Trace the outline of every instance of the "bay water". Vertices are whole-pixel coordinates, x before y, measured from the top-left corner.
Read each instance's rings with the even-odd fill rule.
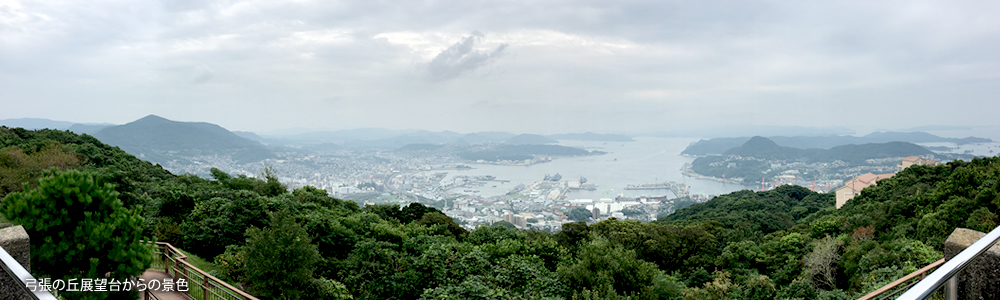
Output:
[[[548,175],[560,174],[563,180],[578,180],[581,176],[586,178],[588,184],[597,184],[596,191],[572,190],[566,194],[566,199],[589,199],[612,198],[619,195],[630,196],[674,196],[670,190],[625,190],[626,185],[671,181],[688,184],[691,194],[721,194],[743,189],[740,185],[723,183],[713,180],[684,177],[681,170],[685,163],[691,163],[695,158],[679,155],[689,144],[698,140],[690,138],[662,138],[640,137],[631,142],[561,141],[558,145],[608,152],[602,155],[570,157],[553,157],[552,161],[526,166],[516,166],[485,164],[468,164],[474,169],[460,170],[448,170],[448,176],[442,181],[449,182],[456,176],[494,176],[496,180],[510,180],[506,183],[494,181],[489,182],[484,186],[455,188],[453,192],[478,195],[486,197],[504,194],[519,184],[530,185]],[[479,192],[465,192],[465,190],[474,190]]]

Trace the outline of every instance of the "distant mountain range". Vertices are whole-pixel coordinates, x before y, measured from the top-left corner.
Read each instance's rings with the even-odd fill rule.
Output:
[[[163,162],[167,161],[177,154],[185,156],[208,155],[231,156],[236,162],[251,162],[278,157],[261,143],[239,136],[215,124],[196,122],[181,122],[173,121],[154,115],[150,115],[125,125],[107,127],[92,135],[105,143],[116,146],[129,153],[154,162]]]
[[[229,131],[217,125],[203,122],[177,122],[154,115],[150,115],[124,125],[104,124],[90,124],[27,118],[0,120],[2,126],[36,129],[48,128],[92,135],[107,144],[117,146],[129,153],[151,162],[164,163],[177,159],[186,160],[194,156],[207,155],[228,156],[240,163],[253,162],[277,157],[273,151],[307,151],[332,152],[362,148],[392,148],[404,151],[436,150],[448,144],[461,148],[465,145],[488,144],[500,145],[494,152],[461,152],[464,156],[488,158],[507,157],[530,157],[534,155],[591,155],[600,153],[554,145],[560,140],[607,141],[632,141],[631,137],[613,134],[577,133],[548,135],[516,134],[505,132],[478,132],[465,134],[448,131],[434,132],[422,130],[397,130],[378,128],[310,132],[278,136],[270,135],[261,136],[253,132],[239,131]]]
[[[797,136],[791,137],[781,136],[767,137],[777,145],[782,146],[803,149],[830,149],[834,147],[853,144],[857,145],[875,143],[901,142],[916,143],[947,142],[963,144],[993,142],[989,139],[973,137],[959,138],[946,138],[923,132],[876,132],[861,137],[849,136],[819,136],[815,137]],[[731,149],[739,147],[749,141],[751,137],[738,137],[734,138],[715,138],[696,142],[688,146],[681,154],[699,156],[722,154]]]
[[[537,144],[545,144],[558,143],[558,141],[541,135],[529,134],[520,134],[504,141],[504,144],[520,145]]]
[[[377,128],[365,128],[348,130],[312,132],[289,135],[263,135],[260,141],[273,145],[305,145],[317,143],[335,143],[352,148],[397,148],[412,144],[513,144],[517,145],[530,144],[545,144],[556,143],[560,140],[600,141],[634,141],[630,136],[612,134],[578,133],[546,135],[528,134],[516,134],[505,132],[478,132],[465,134],[449,131],[434,132],[422,130],[396,130]]]
[[[556,140],[567,140],[590,141],[622,142],[635,141],[630,137],[625,135],[611,134],[598,134],[590,132],[584,133],[555,134],[547,136]]]
[[[8,119],[0,120],[0,125],[6,126],[11,128],[18,127],[29,129],[44,129],[46,128],[51,129],[66,130],[76,123],[63,121],[56,121],[47,119],[35,118],[17,118],[15,119]]]
[[[274,147],[290,146],[305,149],[328,151],[358,148],[387,148],[398,149],[407,145],[420,144],[436,145],[453,144],[508,144],[515,145],[556,143],[561,140],[621,142],[634,140],[629,136],[614,134],[599,134],[590,132],[546,135],[520,134],[493,131],[489,132],[459,133],[450,131],[398,130],[379,128],[368,128],[332,131],[321,131],[282,135],[259,135],[252,132],[238,131],[230,132],[215,124],[175,122],[154,115],[124,125],[116,126],[112,124],[86,124],[35,118],[28,118],[0,120],[0,125],[30,129],[49,128],[89,134],[120,146],[131,153],[158,156],[151,150],[164,151],[188,151],[193,153],[222,154],[232,150],[240,160],[254,160],[270,157],[274,155],[264,144]],[[841,135],[819,136],[773,136],[767,138],[779,146],[803,149],[831,149],[838,146],[894,142],[924,143],[933,142],[948,142],[961,144],[993,142],[989,139],[973,137],[961,138],[946,138],[923,132],[876,132],[861,137]],[[689,145],[681,154],[699,156],[722,154],[749,141],[750,137],[704,139]],[[145,133],[141,132],[155,129],[166,135]]]
[[[19,127],[27,129],[45,129],[68,130],[80,134],[86,133],[91,135],[104,128],[114,126],[114,124],[102,123],[76,123],[64,121],[57,121],[48,119],[36,118],[18,118],[16,119],[8,119],[0,120],[0,125],[10,127]]]
[[[606,153],[598,150],[590,151],[577,148],[558,145],[528,144],[504,144],[498,146],[494,149],[481,151],[464,151],[458,154],[459,157],[468,160],[481,160],[490,161],[509,160],[514,161],[532,159],[535,155],[554,156],[567,156],[600,155]]]
[[[67,130],[78,134],[84,134],[93,135],[102,130],[109,127],[116,126],[113,124],[84,124],[78,123],[70,126]]]
[[[464,144],[482,144],[501,143],[515,136],[516,135],[511,133],[505,132],[479,132],[475,133],[470,133],[463,136],[455,143]]]

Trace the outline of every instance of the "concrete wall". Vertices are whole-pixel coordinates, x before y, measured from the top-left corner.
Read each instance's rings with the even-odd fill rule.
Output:
[[[0,270],[0,299],[32,300],[31,292],[24,287],[24,283],[19,279],[13,276],[9,276],[6,271]]]
[[[847,186],[845,186],[835,190],[836,199],[835,206],[838,209],[845,205],[848,200],[852,199],[854,195],[854,190]],[[847,194],[850,193],[850,195]]]
[[[958,275],[958,293],[959,299],[1000,299],[1000,244],[995,244],[980,256],[972,260]],[[944,257],[949,260],[987,234],[986,233],[964,228],[956,228],[944,243]]]
[[[25,270],[30,271],[30,240],[28,235],[21,225],[0,229],[0,246],[5,250],[19,262]]]
[[[18,262],[25,270],[30,271],[30,243],[28,235],[21,225],[0,229],[0,247]],[[25,288],[24,284],[20,278],[15,277],[0,269],[0,295],[3,295],[3,299],[33,299]],[[7,269],[14,267],[7,265]]]

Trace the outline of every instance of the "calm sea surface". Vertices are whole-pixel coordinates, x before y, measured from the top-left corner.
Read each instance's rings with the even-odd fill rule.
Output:
[[[632,196],[674,196],[670,190],[625,190],[626,185],[671,181],[689,184],[691,194],[725,194],[745,188],[737,184],[726,184],[711,180],[690,178],[682,176],[681,169],[685,163],[691,163],[695,158],[679,155],[689,144],[698,140],[693,138],[661,138],[641,137],[632,142],[603,142],[565,141],[558,143],[561,145],[608,152],[606,155],[578,157],[554,157],[552,161],[528,166],[510,166],[486,164],[469,164],[475,169],[465,170],[449,170],[444,182],[450,181],[456,176],[478,176],[491,175],[500,180],[510,180],[506,183],[489,182],[484,186],[455,188],[453,192],[486,196],[502,195],[519,184],[529,185],[549,175],[561,174],[564,180],[574,180],[582,176],[598,188],[593,191],[579,190],[567,192],[566,199],[588,199],[611,198],[619,195]],[[988,156],[995,156],[1000,153],[1000,143],[995,142],[960,146],[949,143],[923,144],[929,146],[942,146],[953,147],[949,152],[962,153],[968,150],[968,154]],[[466,190],[475,190],[479,192],[463,192]],[[430,171],[434,173],[443,171]]]
[[[449,181],[455,176],[476,176],[491,175],[500,180],[511,180],[507,183],[491,182],[484,186],[460,188],[453,190],[460,193],[466,189],[478,190],[481,196],[503,195],[518,184],[530,185],[548,175],[561,174],[564,180],[578,179],[581,175],[598,188],[594,191],[579,190],[567,193],[566,199],[588,199],[611,198],[621,194],[628,196],[675,196],[668,190],[625,190],[626,185],[670,181],[681,182],[689,185],[691,194],[723,194],[744,188],[734,184],[725,184],[715,181],[682,177],[681,170],[683,164],[692,162],[694,158],[679,155],[688,145],[698,140],[689,138],[655,138],[641,137],[632,142],[603,142],[563,141],[561,145],[608,152],[606,155],[578,157],[554,157],[552,161],[528,166],[509,166],[486,164],[471,164],[472,170],[450,170],[444,181]]]

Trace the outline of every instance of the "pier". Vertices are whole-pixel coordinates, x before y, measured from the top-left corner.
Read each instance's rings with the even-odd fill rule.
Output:
[[[637,184],[630,184],[625,187],[626,190],[646,190],[667,189],[671,190],[676,197],[680,198],[689,196],[689,186],[683,183],[679,183],[671,181],[666,181],[661,183]]]

